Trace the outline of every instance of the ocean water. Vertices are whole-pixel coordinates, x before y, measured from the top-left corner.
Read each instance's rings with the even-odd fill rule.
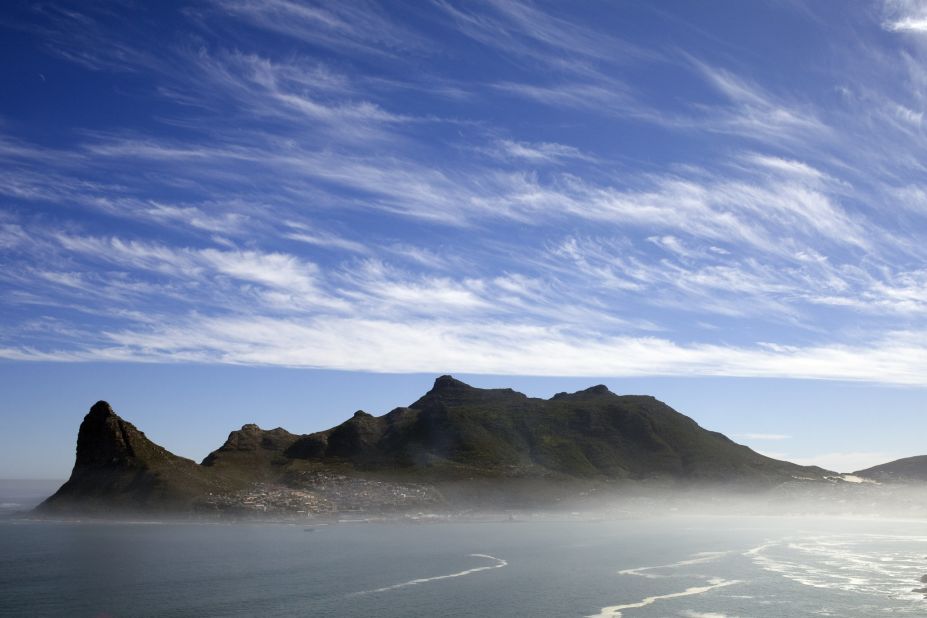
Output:
[[[673,518],[646,520],[404,524],[335,524],[307,530],[305,526],[264,524],[129,524],[0,522],[0,616],[152,616],[601,616],[702,618],[812,616],[927,616],[925,595],[912,592],[927,571],[927,522],[741,518]]]

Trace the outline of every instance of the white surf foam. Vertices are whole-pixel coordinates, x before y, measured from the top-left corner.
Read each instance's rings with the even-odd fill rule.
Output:
[[[785,539],[755,548],[744,553],[759,567],[806,586],[911,600],[922,599],[922,595],[912,592],[913,588],[920,587],[919,578],[926,570],[922,554],[910,546],[923,541],[923,537],[901,537],[886,535],[832,535]],[[879,541],[878,545],[871,545],[872,541]]]
[[[640,567],[618,571],[618,575],[633,575],[652,579],[668,577],[671,575],[658,573],[653,573],[653,571],[671,570],[691,565],[702,564],[708,562],[714,561],[730,552],[701,552],[694,555],[695,557],[670,564],[646,567]]]
[[[477,567],[450,574],[441,575],[425,578],[419,578],[396,584],[375,589],[353,593],[348,596],[356,596],[369,594],[380,593],[442,580],[461,577],[484,571],[501,568],[507,566],[508,562],[502,559],[486,554],[469,554],[470,557],[482,558],[494,561],[494,564]]]
[[[619,605],[609,606],[602,608],[598,614],[591,615],[587,618],[619,618],[623,615],[621,610],[641,608],[662,600],[689,596],[703,594],[712,590],[740,583],[739,580],[733,580],[711,579],[706,586],[691,587],[682,591],[660,595],[651,596],[637,602]]]

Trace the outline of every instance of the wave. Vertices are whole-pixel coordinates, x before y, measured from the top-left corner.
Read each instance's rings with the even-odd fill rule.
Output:
[[[651,596],[637,602],[619,605],[609,606],[602,608],[598,614],[591,615],[587,618],[620,618],[622,615],[622,610],[641,608],[662,600],[702,594],[712,590],[740,583],[740,580],[734,580],[712,579],[704,586],[691,587],[682,591],[659,595]]]
[[[619,605],[608,606],[601,609],[599,613],[588,618],[620,618],[623,610],[641,608],[661,600],[702,594],[718,588],[740,583],[740,580],[730,580],[699,574],[689,574],[695,577],[707,580],[706,585],[691,587],[681,591],[647,597],[640,601]],[[663,565],[640,567],[618,571],[618,575],[628,575],[642,577],[650,579],[678,577],[683,573],[664,573],[660,571],[671,571],[694,565],[698,565],[715,561],[724,556],[731,555],[731,551],[720,551],[718,552],[701,552],[681,561]],[[702,614],[706,616],[718,616],[718,614]]]
[[[780,541],[767,543],[743,553],[760,568],[805,586],[890,597],[898,599],[922,599],[923,595],[913,592],[913,588],[922,586],[918,579],[927,571],[922,548],[917,548],[915,544],[924,542],[924,537],[901,537],[894,535],[830,535],[784,539]],[[875,541],[877,546],[869,545]]]
[[[665,565],[635,568],[618,571],[618,575],[633,575],[652,579],[670,577],[670,575],[649,572],[655,571],[675,569],[686,566],[700,564],[717,560],[721,557],[729,554],[731,552],[702,552],[693,555],[696,557]]]
[[[441,575],[425,578],[419,578],[396,584],[375,589],[353,593],[348,596],[355,596],[386,592],[389,591],[436,581],[461,577],[484,571],[495,569],[502,568],[508,565],[507,561],[490,555],[477,553],[468,555],[471,557],[482,558],[494,561],[494,564],[477,567],[450,574]]]

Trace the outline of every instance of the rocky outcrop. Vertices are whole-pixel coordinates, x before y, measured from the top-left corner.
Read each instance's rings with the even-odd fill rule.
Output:
[[[246,424],[239,430],[231,432],[223,446],[209,454],[202,462],[202,466],[223,476],[228,480],[241,484],[245,483],[271,480],[279,475],[279,471],[290,459],[284,454],[300,437],[280,428],[265,430],[254,424]]]
[[[93,405],[81,424],[78,434],[75,464],[69,479],[57,492],[38,507],[40,512],[109,512],[126,510],[163,511],[185,510],[199,497],[212,491],[221,491],[225,487],[220,480],[206,473],[193,461],[176,456],[150,440],[132,424],[119,417],[107,402],[100,401]]]

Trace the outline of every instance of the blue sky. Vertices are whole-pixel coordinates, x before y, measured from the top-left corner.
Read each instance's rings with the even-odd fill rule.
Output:
[[[75,420],[97,398],[109,398],[123,414],[182,454],[200,458],[233,427],[249,420],[306,431],[324,428],[362,406],[379,413],[414,400],[438,373],[461,374],[477,385],[512,385],[539,396],[604,381],[618,391],[652,392],[704,423],[768,453],[848,469],[922,451],[908,436],[923,432],[927,357],[927,192],[923,114],[927,89],[927,6],[919,2],[415,2],[399,3],[214,0],[199,2],[6,2],[0,10],[0,380],[4,394],[0,476],[63,476],[71,464]]]

